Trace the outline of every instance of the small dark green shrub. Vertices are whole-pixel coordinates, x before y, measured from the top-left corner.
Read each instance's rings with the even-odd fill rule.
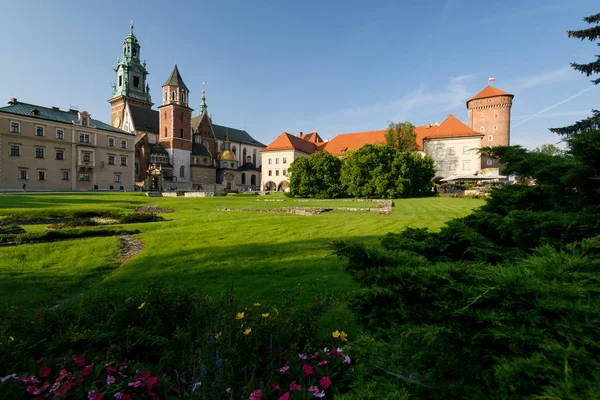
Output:
[[[98,223],[86,218],[75,218],[77,219],[67,220],[50,226],[52,227],[50,228],[59,229],[89,226],[94,226],[98,225]]]
[[[119,218],[119,222],[123,224],[138,223],[155,222],[165,220],[162,216],[152,213],[143,213],[135,212],[137,213],[132,213],[124,215]]]
[[[19,243],[42,242],[73,239],[96,237],[103,237],[127,234],[138,234],[140,230],[111,229],[106,228],[94,229],[83,229],[71,228],[73,229],[57,230],[51,230],[40,232],[31,232],[15,235],[4,235],[0,236],[0,243]]]
[[[13,224],[10,225],[0,226],[0,235],[14,235],[21,234],[26,232],[26,230],[20,226]]]

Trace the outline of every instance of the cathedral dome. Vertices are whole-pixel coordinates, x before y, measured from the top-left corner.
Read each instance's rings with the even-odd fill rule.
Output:
[[[217,161],[237,161],[236,154],[229,150],[224,150],[218,154],[217,157]]]

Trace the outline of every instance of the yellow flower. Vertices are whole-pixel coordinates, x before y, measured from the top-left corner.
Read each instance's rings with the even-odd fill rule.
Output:
[[[278,313],[278,311],[276,307],[274,307],[273,310],[275,313]]]
[[[268,318],[269,317],[269,313],[263,313],[262,316],[262,318]]]
[[[239,312],[241,313],[237,313],[236,318],[237,319],[239,320],[244,318],[244,312]]]
[[[251,328],[247,328],[243,333],[245,334],[243,335],[247,335],[250,334],[252,330]]]
[[[335,331],[333,331],[332,334],[333,338],[337,338],[335,339],[339,338],[340,334],[341,333],[337,330]]]
[[[141,309],[145,306],[146,302],[144,302],[137,308],[140,309]]]
[[[217,340],[221,337],[222,333],[223,332],[220,332],[215,335],[215,339]]]
[[[254,306],[257,307],[261,306],[261,303],[254,303]]]
[[[9,335],[9,340],[12,341],[14,341],[14,337],[10,336]]]
[[[343,331],[339,334],[341,341],[345,342],[349,340],[347,340],[348,335],[349,334],[347,334]]]

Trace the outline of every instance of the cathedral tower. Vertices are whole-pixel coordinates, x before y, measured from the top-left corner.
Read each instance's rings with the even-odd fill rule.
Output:
[[[174,69],[168,80],[162,85],[162,93],[163,103],[159,108],[160,127],[159,130],[159,142],[164,149],[169,153],[174,170],[174,175],[178,182],[190,182],[190,157],[192,149],[192,135],[191,122],[192,110],[188,105],[189,90],[183,81],[179,72],[177,65],[175,65]]]
[[[489,85],[475,96],[468,100],[466,104],[468,109],[470,128],[484,135],[481,145],[482,147],[505,146],[510,145],[510,117],[512,102],[514,95],[503,91]],[[488,168],[499,168],[500,166],[497,160],[481,157],[481,169]]]
[[[146,80],[148,73],[146,69],[146,62],[140,63],[140,45],[137,39],[133,33],[133,21],[131,22],[129,35],[124,39],[123,46],[123,59],[117,58],[117,64],[115,69],[116,75],[116,83],[112,85],[112,97],[108,100],[111,105],[111,118],[113,126],[122,128],[124,119],[124,112],[127,102],[146,108],[151,108],[152,104],[148,86]]]

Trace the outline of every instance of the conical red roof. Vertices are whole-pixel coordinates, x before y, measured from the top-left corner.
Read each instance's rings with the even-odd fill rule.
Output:
[[[488,85],[481,91],[477,94],[471,98],[470,97],[469,101],[479,99],[492,97],[504,95],[508,95],[513,96],[513,95],[509,93],[496,88],[490,85]]]

